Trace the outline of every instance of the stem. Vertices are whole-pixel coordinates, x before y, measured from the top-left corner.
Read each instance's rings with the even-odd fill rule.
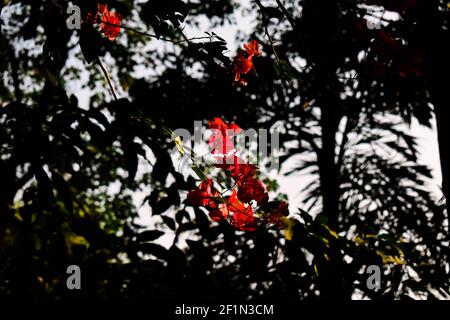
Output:
[[[97,62],[99,65],[106,79],[113,96],[115,100],[118,100],[118,98],[116,94],[113,86],[109,75],[102,62],[101,61],[100,57],[97,57]]]
[[[181,30],[180,31],[183,38],[182,40],[174,40],[167,38],[162,38],[158,36],[155,34],[147,33],[122,24],[118,25],[119,24],[115,24],[105,21],[100,20],[102,19],[96,19],[97,22],[112,26],[118,27],[123,29],[128,30],[141,35],[151,37],[160,40],[173,43],[176,44],[185,42],[189,42],[195,40],[211,39],[211,37],[210,36],[206,36],[187,38]]]
[[[286,17],[288,21],[294,30],[296,30],[296,26],[295,22],[293,18],[287,10],[285,6],[284,6],[280,0],[276,0],[277,3],[279,7]]]
[[[188,42],[186,43],[190,44],[190,41],[187,37],[183,32],[183,30],[179,28],[179,30],[185,42]]]
[[[271,36],[270,36],[268,28],[268,21],[263,9],[264,8],[259,0],[255,0],[256,4],[260,7],[261,11],[262,19],[264,27],[265,33],[268,39],[270,44],[276,60],[278,64],[281,62],[275,48],[275,46]],[[281,82],[281,94],[283,97],[284,102],[288,96],[288,88],[284,74],[280,76]]]
[[[55,0],[51,0],[52,3],[58,7],[61,11],[65,11],[65,8],[57,2]]]
[[[277,53],[272,39],[269,33],[268,29],[268,25],[267,18],[265,14],[262,9],[263,8],[264,8],[259,0],[255,0],[255,1],[260,8],[265,32],[265,36],[266,35],[268,39],[275,57],[277,62],[278,62],[279,64],[280,60]]]

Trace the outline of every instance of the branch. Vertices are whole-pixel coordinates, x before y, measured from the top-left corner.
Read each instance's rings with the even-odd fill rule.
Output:
[[[183,38],[182,40],[174,40],[167,38],[162,38],[158,36],[155,34],[144,32],[122,24],[119,25],[107,22],[100,19],[96,19],[96,21],[104,24],[107,25],[113,26],[127,30],[128,30],[141,35],[146,36],[160,40],[173,43],[176,44],[185,42],[189,42],[195,40],[211,39],[211,37],[210,36],[206,36],[187,38],[182,31],[183,30],[179,30]]]
[[[259,0],[255,0],[256,4],[260,7],[261,11],[261,12],[265,34],[267,37],[272,48],[272,50],[276,59],[279,64],[280,60],[276,52],[276,50],[272,39],[269,33],[268,28],[268,23],[267,18],[263,10],[263,8],[264,8]]]
[[[109,75],[107,71],[103,65],[101,61],[100,57],[97,56],[97,62],[99,65],[108,83],[110,89],[115,100],[118,100],[118,98],[116,94],[113,86]]]
[[[286,8],[282,3],[280,0],[276,0],[277,3],[279,7],[286,17],[288,21],[294,30],[296,30],[296,24],[293,18],[290,14]]]

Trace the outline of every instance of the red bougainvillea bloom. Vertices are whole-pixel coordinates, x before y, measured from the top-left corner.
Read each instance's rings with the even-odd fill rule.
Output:
[[[243,130],[240,127],[233,123],[227,125],[221,118],[214,118],[213,120],[209,121],[208,126],[209,128],[214,130],[212,135],[208,142],[210,146],[212,154],[220,153],[225,155],[234,149],[233,136]]]
[[[267,203],[268,199],[268,195],[263,184],[259,179],[255,178],[257,171],[257,166],[245,163],[242,159],[233,154],[233,155],[220,158],[221,162],[215,165],[218,167],[228,171],[238,186],[238,193],[237,193],[239,200],[245,203],[248,203],[254,200],[260,205]]]
[[[247,74],[254,68],[253,61],[253,57],[257,57],[261,56],[260,46],[256,40],[252,40],[249,44],[244,44],[245,51],[241,49],[238,49],[237,55],[234,61],[234,65],[233,72],[235,76],[234,81],[242,85],[246,85],[248,83],[241,76]]]
[[[238,125],[234,123],[226,124],[221,118],[215,117],[214,119],[209,121],[208,123],[208,127],[211,129],[217,129],[225,133],[227,129],[230,130],[238,132],[242,131],[242,130]]]
[[[240,212],[236,212],[232,217],[231,222],[234,227],[242,231],[255,231],[256,229],[256,220],[254,216],[247,215]]]
[[[219,193],[212,188],[213,183],[212,179],[208,179],[201,182],[198,189],[192,190],[188,193],[187,199],[189,203],[195,206],[201,206],[215,208],[216,206],[212,198],[218,197]]]
[[[191,205],[205,207],[209,212],[209,216],[213,221],[218,222],[226,220],[237,229],[243,231],[255,231],[257,226],[257,221],[264,221],[268,223],[276,225],[281,228],[285,228],[286,223],[283,217],[288,216],[288,207],[286,202],[274,201],[268,202],[269,197],[264,185],[257,177],[258,166],[246,163],[242,158],[236,156],[237,151],[229,152],[227,151],[234,149],[233,142],[231,136],[243,130],[239,126],[233,123],[227,123],[219,118],[215,118],[208,123],[208,128],[216,130],[208,143],[213,147],[213,153],[220,153],[215,156],[217,160],[215,166],[226,171],[232,178],[235,182],[230,196],[226,198],[219,191],[214,188],[212,179],[207,179],[201,182],[198,188],[189,192],[187,199]],[[257,54],[256,49],[250,45],[246,49],[253,54]],[[250,202],[255,201],[258,207],[251,207]],[[255,216],[254,210],[257,210],[258,215]]]
[[[231,176],[235,181],[237,183],[242,180],[256,175],[257,167],[256,165],[248,164],[242,159],[233,154],[233,155],[229,156],[225,156],[220,158],[217,158],[216,167],[220,168],[229,172]]]
[[[248,44],[244,44],[244,47],[249,55],[250,56],[257,56],[257,57],[261,56],[260,46],[258,42],[255,39]]]
[[[247,206],[238,199],[236,191],[234,189],[232,195],[228,198],[227,205],[229,212],[232,212],[233,214],[231,217],[230,222],[238,229],[244,231],[252,231],[256,230],[256,220],[253,214],[253,210],[251,206]]]
[[[101,15],[101,19],[102,23],[100,25],[100,31],[104,33],[107,38],[111,41],[114,41],[120,32],[121,28],[120,27],[122,16],[115,12],[111,12],[107,9],[107,5],[103,5],[99,4],[99,14]]]
[[[97,5],[98,9],[97,13],[99,14],[97,15],[103,15],[108,14],[109,11],[106,4],[104,4],[98,3]]]
[[[246,74],[252,70],[253,66],[253,55],[246,55],[245,51],[241,50],[243,49],[238,49],[238,53],[236,58],[235,60],[234,71],[235,73]]]
[[[238,187],[238,196],[239,200],[245,203],[249,203],[250,201],[255,200],[259,205],[263,205],[267,203],[268,199],[268,194],[265,190],[263,183],[258,179],[254,178],[246,178],[238,182],[239,189]]]
[[[97,20],[107,11],[107,6],[99,3],[97,5],[97,11],[95,14],[95,16],[92,12],[88,12],[86,18],[86,22],[92,24],[94,24],[98,22]]]
[[[109,11],[106,4],[102,4],[98,3],[97,6],[97,11],[95,15],[93,13],[89,12],[86,17],[86,22],[91,23],[89,24],[94,24],[101,20],[100,26],[100,30],[110,41],[114,41],[117,37],[121,29],[120,27],[121,23],[122,17],[119,13]]]
[[[244,51],[240,49],[239,48],[237,57],[235,58],[234,65],[233,73],[235,74],[234,81],[239,83],[243,85],[247,85],[246,80],[242,79],[242,75],[249,73],[253,68],[253,64],[252,57],[254,56],[246,56]]]
[[[268,199],[268,195],[263,184],[259,179],[255,178],[257,171],[257,166],[245,163],[242,159],[234,155],[221,157],[220,162],[215,166],[228,171],[238,186],[238,193],[237,193],[239,200],[245,203],[248,203],[254,200],[260,205],[267,203]]]
[[[248,164],[238,164],[231,168],[230,172],[232,177],[238,185],[241,185],[241,182],[252,177],[256,175],[257,170],[257,166],[256,165]]]
[[[217,209],[211,210],[209,213],[210,218],[214,221],[218,222],[226,219],[229,217],[229,213],[228,204],[224,203],[220,203]]]

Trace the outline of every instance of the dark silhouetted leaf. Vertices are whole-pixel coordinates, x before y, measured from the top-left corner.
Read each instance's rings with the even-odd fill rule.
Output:
[[[164,232],[157,230],[148,230],[141,233],[137,236],[137,241],[140,242],[150,242],[155,240],[159,238],[164,235]]]

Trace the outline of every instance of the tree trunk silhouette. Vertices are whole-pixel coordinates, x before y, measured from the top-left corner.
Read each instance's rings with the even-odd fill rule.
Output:
[[[328,225],[333,229],[338,230],[339,201],[338,172],[336,161],[336,135],[340,119],[340,113],[338,108],[339,100],[339,95],[336,73],[338,57],[333,55],[336,51],[336,40],[338,7],[336,2],[327,0],[306,0],[304,4],[301,25],[303,31],[307,31],[307,35],[302,35],[309,60],[314,62],[315,90],[317,94],[317,102],[321,111],[321,116],[320,120],[322,143],[321,149],[318,155],[318,160],[322,201],[322,212],[328,217]],[[349,298],[349,292],[345,288],[342,269],[337,267],[342,259],[340,252],[331,250],[330,259],[333,263],[323,259],[316,261],[321,278],[319,285],[321,298],[328,299],[344,299]]]
[[[423,1],[423,7],[419,8],[418,12],[420,13],[419,26],[420,37],[425,54],[427,73],[426,75],[429,82],[430,96],[431,101],[434,107],[439,147],[442,178],[442,188],[445,199],[445,203],[447,211],[447,216],[450,212],[450,105],[448,101],[448,93],[450,82],[450,45],[448,40],[450,37],[450,31],[443,29],[443,12],[439,10],[439,0],[432,1]]]

